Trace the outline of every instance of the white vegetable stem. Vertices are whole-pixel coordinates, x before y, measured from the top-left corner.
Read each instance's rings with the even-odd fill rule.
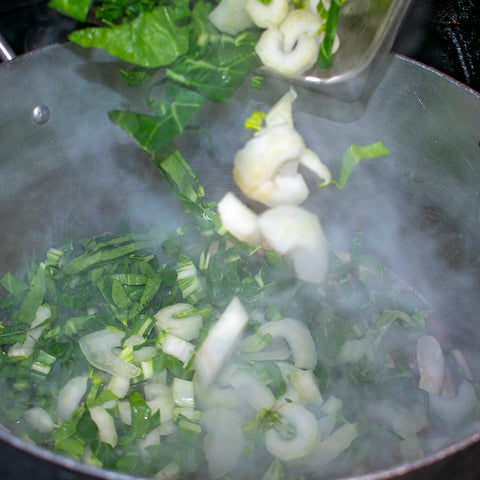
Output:
[[[231,35],[235,35],[240,32],[254,26],[254,23],[251,17],[247,12],[245,8],[245,0],[222,0],[209,15],[210,22],[220,31]]]
[[[60,420],[65,420],[71,417],[73,413],[80,405],[81,401],[87,390],[88,380],[88,375],[84,375],[71,378],[59,391],[57,401],[57,415]]]
[[[268,3],[263,3],[258,0],[247,0],[246,5],[246,9],[253,21],[258,27],[265,28],[278,25],[285,19],[288,14],[289,8],[289,4],[288,0],[272,0]]]
[[[244,204],[231,192],[228,192],[218,203],[217,208],[223,225],[234,237],[243,242],[253,245],[261,244],[262,238],[258,225],[258,216]]]
[[[32,429],[37,429],[41,433],[48,433],[54,429],[54,423],[52,419],[48,413],[44,409],[40,407],[34,407],[25,411],[24,416],[25,419]]]
[[[270,429],[265,436],[265,444],[268,451],[273,455],[281,460],[286,462],[300,458],[308,454],[315,442],[317,434],[317,422],[314,414],[309,411],[303,406],[297,403],[291,403],[283,405],[278,411],[295,429],[295,436],[291,439],[286,440],[274,429]]]
[[[299,160],[305,148],[303,140],[293,127],[287,124],[283,124],[265,128],[258,132],[235,156],[233,173],[235,182],[246,196],[268,206],[273,206],[286,203],[293,204],[301,204],[308,196],[308,188],[298,170]]]
[[[444,359],[441,347],[438,341],[432,335],[425,335],[418,340],[417,345],[417,360],[420,377],[419,384],[419,388],[431,393],[440,394],[444,376]]]
[[[266,210],[259,218],[259,227],[264,238],[273,249],[282,254],[290,253],[293,257],[295,270],[299,278],[308,282],[321,283],[326,277],[328,266],[328,247],[326,239],[317,216],[301,207],[285,205]]]
[[[113,348],[121,346],[121,341],[125,334],[122,332],[118,332],[108,329],[104,329],[87,335],[79,339],[79,345],[88,362],[93,366],[112,375],[129,378],[133,378],[139,375],[141,371],[138,367],[128,362],[121,359],[112,352]]]
[[[174,335],[173,335],[167,333],[162,336],[161,343],[162,351],[176,358],[182,362],[185,368],[193,356],[194,348],[195,348],[194,344]]]
[[[201,315],[193,314],[194,309],[190,304],[184,303],[179,303],[165,307],[158,311],[155,315],[156,322],[154,327],[158,330],[160,329],[188,341],[198,337],[200,329],[202,325],[202,319]]]
[[[265,119],[266,127],[259,131],[235,156],[233,173],[235,182],[247,197],[269,206],[274,206],[284,204],[297,205],[305,201],[308,196],[308,188],[298,170],[299,164],[303,165],[317,175],[325,182],[329,181],[331,177],[329,170],[311,150],[306,149],[303,139],[294,128],[292,116],[292,104],[296,97],[295,91],[291,88],[270,110]]]
[[[98,405],[89,408],[89,412],[92,419],[94,421],[98,428],[99,439],[103,442],[110,444],[114,449],[116,446],[118,441],[118,437],[114,423],[114,419],[103,406]]]
[[[207,336],[195,356],[194,363],[196,370],[196,381],[198,381],[201,389],[205,388],[211,384],[239,341],[248,321],[248,315],[238,298],[235,296],[221,316],[218,320],[210,329]]]
[[[40,306],[37,310],[34,319],[31,324],[25,340],[23,344],[15,343],[10,349],[8,353],[9,357],[28,358],[33,352],[33,347],[47,325],[43,325],[51,316],[51,308],[44,306]]]
[[[243,398],[247,402],[257,411],[264,409],[272,409],[275,403],[275,397],[269,388],[246,371],[240,371],[235,372],[231,378],[230,383],[237,392],[239,396]]]
[[[470,413],[477,404],[476,392],[474,386],[468,381],[464,381],[460,386],[456,397],[450,398],[441,396],[431,392],[429,394],[429,403],[430,407],[434,413],[451,425],[454,425],[458,423]]]
[[[227,474],[234,468],[238,461],[244,448],[245,440],[243,434],[243,418],[235,411],[223,408],[216,408],[205,411],[203,417],[203,421],[206,431],[203,447],[211,475],[213,479],[219,478]]]
[[[315,344],[308,327],[302,322],[289,318],[282,318],[284,319],[267,322],[259,327],[258,332],[262,335],[270,334],[273,337],[279,337],[284,339],[288,344],[292,352],[294,363],[296,367],[304,369],[314,369],[317,364],[317,356]]]

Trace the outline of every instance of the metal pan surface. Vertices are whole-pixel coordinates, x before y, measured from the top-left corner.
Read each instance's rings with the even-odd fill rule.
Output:
[[[388,161],[373,163],[357,174],[343,193],[313,195],[308,205],[319,213],[328,237],[340,243],[355,230],[364,230],[367,248],[388,261],[388,266],[410,285],[414,285],[447,320],[444,332],[451,342],[461,344],[477,378],[480,372],[480,347],[478,339],[480,232],[478,186],[480,182],[480,95],[445,76],[407,58],[391,55],[385,63],[378,86],[361,102],[345,103],[298,88],[294,122],[306,141],[332,169],[350,143],[365,144],[381,141],[391,150]],[[142,228],[162,223],[176,227],[183,213],[147,157],[125,133],[109,122],[107,112],[114,108],[138,110],[143,93],[129,88],[119,79],[118,70],[122,64],[99,51],[85,51],[71,44],[52,46],[18,58],[0,67],[0,244],[0,275],[25,263],[35,251],[43,251],[68,232],[81,237],[113,230],[122,219]],[[289,85],[271,78],[259,92],[246,85],[223,105],[209,104],[192,120],[212,133],[214,156],[208,140],[192,131],[179,138],[179,147],[197,172],[210,200],[218,200],[231,186],[232,153],[241,148],[250,134],[243,129],[243,122],[253,110],[265,110],[289,89]],[[26,443],[0,428],[3,452],[23,459],[2,468],[2,478],[38,478],[37,469],[43,468],[48,478],[86,478],[129,479],[133,477],[86,466]],[[419,461],[347,478],[375,480],[398,477],[427,478],[441,473],[441,460],[453,458],[467,447],[473,448],[480,437],[480,430],[475,426],[448,446]]]

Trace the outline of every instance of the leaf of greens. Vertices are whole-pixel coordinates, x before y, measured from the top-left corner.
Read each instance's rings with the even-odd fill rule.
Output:
[[[130,22],[113,27],[95,27],[78,30],[69,35],[69,39],[83,47],[93,47],[102,48],[117,57],[140,66],[154,68],[169,65],[188,50],[189,30],[188,25],[178,25],[174,10],[167,6],[160,6],[149,12],[143,13]]]
[[[252,69],[258,66],[258,59],[255,52],[255,46],[258,40],[258,36],[250,31],[240,33],[235,37],[222,35],[217,44],[211,45],[204,56],[198,57],[184,57],[167,69],[167,76],[173,80],[194,89],[213,101],[222,102],[231,96],[234,92],[244,81],[250,73]]]
[[[55,9],[69,16],[82,22],[86,22],[87,16],[92,0],[49,0],[48,7]]]
[[[220,228],[221,222],[219,216],[211,204],[201,202],[204,194],[202,186],[198,183],[198,179],[195,173],[178,149],[172,144],[166,146],[161,150],[155,152],[151,157],[154,164],[171,187],[176,197],[182,204],[187,214],[196,219],[201,230],[206,234],[216,231]]]
[[[380,142],[364,146],[360,146],[355,144],[351,145],[342,159],[342,163],[338,181],[332,181],[339,189],[343,189],[348,179],[355,167],[361,160],[374,158],[386,155],[390,153],[388,149]]]
[[[135,86],[145,82],[149,80],[154,76],[157,70],[155,69],[136,66],[128,71],[121,69],[120,72],[120,78],[129,86]]]
[[[324,7],[324,2],[320,1],[317,7],[320,18],[327,21],[324,25],[325,37],[320,46],[317,62],[320,68],[326,68],[332,65],[331,52],[335,37],[339,14],[341,7],[346,0],[332,0],[328,10]]]
[[[31,324],[35,317],[38,308],[42,305],[46,290],[46,284],[45,269],[41,267],[38,267],[30,283],[29,290],[21,306],[18,317],[18,322]]]
[[[10,272],[7,272],[0,281],[0,285],[4,287],[8,292],[14,296],[19,296],[23,294],[29,288],[25,283]]]
[[[134,438],[144,438],[151,428],[150,421],[152,414],[150,407],[146,403],[142,396],[137,392],[132,392],[129,396],[129,400],[131,408],[132,416],[132,434]]]
[[[193,91],[171,82],[167,82],[166,89],[166,99],[163,103],[163,114],[155,116],[115,110],[109,112],[110,120],[125,130],[143,149],[149,153],[155,152],[173,140],[178,134],[182,132],[193,114],[199,110],[204,100],[201,95]]]

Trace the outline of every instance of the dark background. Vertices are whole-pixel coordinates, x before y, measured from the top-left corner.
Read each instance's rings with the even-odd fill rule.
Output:
[[[413,0],[412,6],[400,31],[393,50],[435,68],[474,89],[480,92],[480,0]],[[17,55],[53,43],[66,41],[68,33],[81,26],[74,20],[69,19],[48,8],[46,0],[0,0],[0,31],[9,43]],[[0,480],[81,480],[87,478],[81,474],[63,470],[18,451],[7,445],[0,444]],[[457,455],[438,463],[433,469],[422,470],[409,477],[413,480],[480,480],[480,443]]]
[[[412,0],[412,5],[394,46],[394,51],[422,62],[443,72],[480,92],[480,36],[477,32],[480,28],[480,0]],[[0,31],[12,47],[17,55],[51,43],[66,41],[68,33],[81,26],[74,20],[65,17],[47,7],[48,0],[0,0]]]

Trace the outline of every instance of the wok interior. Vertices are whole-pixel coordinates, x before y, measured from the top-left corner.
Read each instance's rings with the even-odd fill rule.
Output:
[[[478,96],[412,63],[394,57],[380,86],[364,106],[361,117],[346,124],[317,116],[329,99],[298,89],[299,97],[294,105],[295,125],[309,147],[337,174],[341,157],[351,143],[366,144],[381,141],[391,150],[390,156],[360,165],[343,191],[330,188],[313,193],[307,205],[319,214],[327,236],[336,247],[348,249],[355,230],[363,231],[366,252],[376,255],[396,274],[419,292],[434,309],[442,325],[438,332],[443,341],[461,347],[476,377],[480,374],[478,338],[480,225],[478,221],[480,164],[474,162],[478,156],[479,104]],[[0,85],[5,82],[9,100],[0,104],[0,128],[7,134],[2,136],[0,211],[1,236],[0,273],[21,268],[37,251],[40,259],[50,246],[55,246],[69,231],[78,240],[117,229],[123,220],[133,227],[149,228],[160,224],[170,231],[184,219],[182,210],[147,157],[126,134],[108,122],[107,110],[113,108],[131,108],[136,111],[143,102],[141,94],[122,85],[116,75],[118,64],[99,53],[86,53],[71,46],[48,48],[38,57],[19,61],[0,72]],[[210,200],[216,200],[233,187],[231,172],[234,153],[252,136],[243,126],[243,121],[255,110],[267,110],[289,87],[278,80],[268,80],[261,92],[246,85],[225,105],[207,104],[192,122],[205,128],[211,137],[192,131],[184,133],[177,144],[196,172]],[[30,109],[38,102],[48,103],[53,113],[47,125],[34,125],[29,118]],[[35,88],[28,90],[25,82],[32,67],[37,74]],[[53,63],[57,67],[55,75],[46,67]],[[355,105],[343,105],[346,113]]]

